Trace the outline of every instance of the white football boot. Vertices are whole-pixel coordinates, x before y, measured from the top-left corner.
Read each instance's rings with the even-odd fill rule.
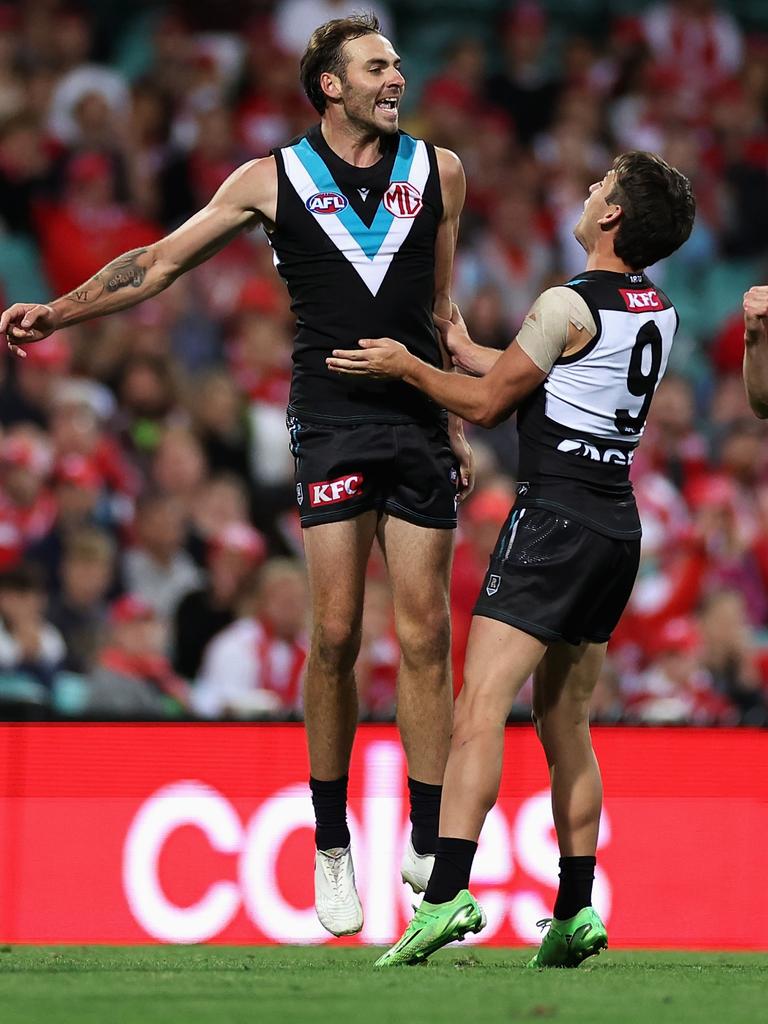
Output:
[[[422,893],[426,890],[433,867],[435,858],[433,854],[417,854],[409,837],[403,856],[401,864],[401,875],[403,882],[409,884],[416,894]]]
[[[324,851],[316,850],[315,863],[315,907],[319,921],[327,931],[336,936],[357,934],[363,928],[363,910],[356,890],[354,869],[350,849],[351,848],[334,848]]]

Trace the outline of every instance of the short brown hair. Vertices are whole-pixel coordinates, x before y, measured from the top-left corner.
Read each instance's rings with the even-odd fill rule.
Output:
[[[343,51],[344,43],[371,34],[379,34],[381,30],[380,22],[372,12],[361,12],[342,19],[334,19],[320,26],[313,32],[300,63],[300,79],[305,92],[312,105],[321,115],[325,112],[327,99],[320,85],[320,78],[323,73],[331,73],[344,80],[346,61]]]
[[[670,255],[688,239],[694,222],[696,205],[690,181],[681,173],[655,154],[641,151],[632,151],[620,155],[614,161],[615,185],[607,201],[622,206],[622,216],[614,242],[614,253],[632,269],[643,269]]]

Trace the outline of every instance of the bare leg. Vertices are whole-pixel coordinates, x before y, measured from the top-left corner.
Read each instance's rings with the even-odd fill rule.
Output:
[[[535,638],[510,625],[477,615],[473,620],[467,648],[464,685],[456,704],[454,715],[454,728],[444,783],[440,822],[440,836],[477,841],[486,816],[497,799],[502,769],[505,724],[515,698],[522,686],[545,654],[546,646]]]
[[[303,530],[313,615],[311,642],[304,689],[305,719],[312,777],[321,780],[335,780],[345,775],[348,770],[358,713],[354,671],[354,664],[359,650],[364,589],[365,570],[376,530],[377,514],[371,512],[343,522],[318,525]]]
[[[533,705],[535,724],[546,754],[550,772],[553,815],[561,856],[595,856],[602,803],[602,787],[599,769],[592,746],[589,728],[589,703],[603,663],[607,644],[583,644],[578,647],[560,643],[549,648],[535,675]]]
[[[379,527],[379,539],[387,563],[392,589],[397,634],[401,649],[401,662],[398,680],[397,721],[406,755],[410,777],[431,785],[441,785],[450,741],[453,697],[451,687],[449,586],[454,532],[449,530],[427,529],[390,516],[384,516]]]

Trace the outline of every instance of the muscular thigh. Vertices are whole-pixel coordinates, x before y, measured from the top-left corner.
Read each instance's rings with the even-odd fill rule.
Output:
[[[367,512],[352,519],[308,527],[303,532],[314,623],[333,617],[345,622],[359,624],[362,613],[365,573],[373,541],[376,534],[377,516],[375,512]]]
[[[436,609],[447,614],[454,534],[451,530],[425,528],[385,513],[379,523],[378,536],[388,569],[396,613],[412,616],[425,615]]]

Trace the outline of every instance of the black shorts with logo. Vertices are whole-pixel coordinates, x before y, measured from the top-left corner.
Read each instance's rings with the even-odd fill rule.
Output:
[[[601,534],[578,522],[546,509],[528,507],[512,510],[500,534],[473,614],[505,622],[547,643],[563,640],[576,646],[583,641],[601,643],[608,641],[622,614],[631,594],[639,565],[640,539],[618,539]]]
[[[352,425],[305,422],[290,414],[287,420],[295,463],[296,492],[302,527],[346,520],[373,509],[424,527],[453,529],[457,523],[458,463],[450,445],[447,429],[442,423],[377,424],[364,422]]]

